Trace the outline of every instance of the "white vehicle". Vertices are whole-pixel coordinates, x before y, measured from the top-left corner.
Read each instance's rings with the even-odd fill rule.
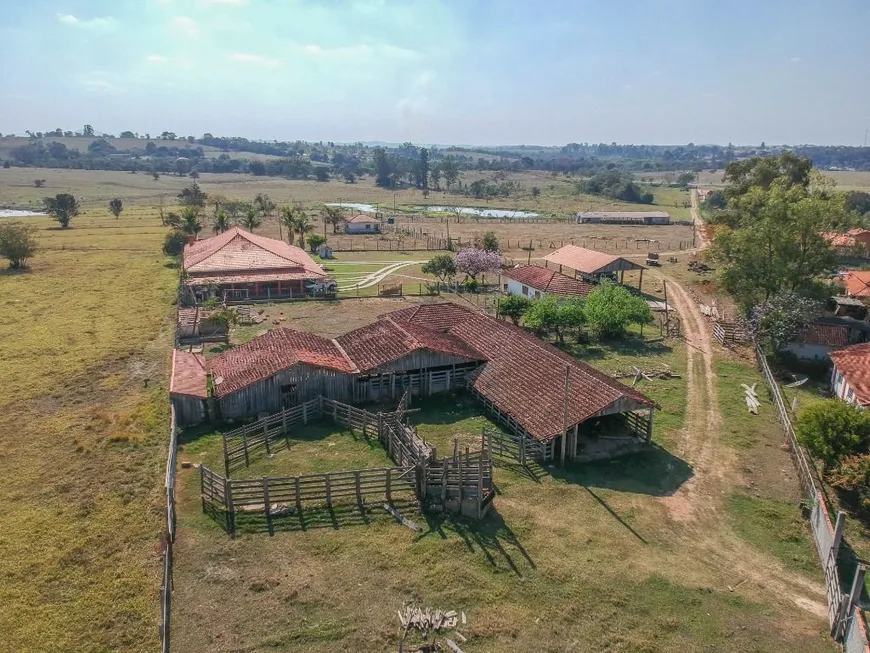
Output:
[[[328,280],[318,281],[310,280],[305,282],[305,287],[308,294],[335,294],[337,290],[337,281],[333,279],[326,279]]]

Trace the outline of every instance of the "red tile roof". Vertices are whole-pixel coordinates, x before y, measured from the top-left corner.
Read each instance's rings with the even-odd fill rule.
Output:
[[[359,214],[347,220],[348,223],[380,223],[380,220],[370,216],[363,214]]]
[[[635,269],[641,269],[642,266],[615,255],[596,251],[573,245],[566,245],[544,257],[544,259],[556,265],[561,265],[586,274],[593,274],[618,261],[623,260]]]
[[[870,343],[865,343],[830,352],[830,356],[836,367],[841,373],[855,394],[859,405],[870,405]]]
[[[587,296],[596,286],[561,273],[555,270],[532,265],[527,265],[502,271],[502,275],[540,291],[562,296]]]
[[[848,345],[849,341],[849,329],[846,325],[841,325],[818,323],[811,323],[801,335],[799,340],[802,344],[840,347]]]
[[[205,399],[207,395],[206,371],[204,357],[200,354],[185,352],[177,349],[173,350],[172,369],[170,384],[170,394],[188,396]]]
[[[334,341],[312,334],[279,327],[247,343],[226,351],[211,359],[209,367],[215,379],[215,394],[220,397],[234,392],[289,368],[300,362],[315,366],[348,373],[356,371],[355,367]]]
[[[853,271],[845,274],[844,279],[847,295],[855,297],[870,297],[870,271]]]
[[[302,249],[279,240],[264,237],[234,227],[214,237],[194,242],[186,246],[183,252],[183,269],[191,276],[229,276],[254,272],[265,273],[304,273],[305,278],[318,278],[327,276],[320,266]]]
[[[856,241],[855,237],[851,235],[832,232],[822,233],[822,237],[834,247],[856,247]]]
[[[470,360],[484,360],[483,356],[464,343],[443,333],[408,323],[399,324],[388,317],[338,337],[336,341],[362,372],[370,372],[380,367],[409,355],[418,350],[425,349]]]
[[[380,317],[388,317],[395,322],[405,322],[438,331],[446,331],[457,324],[465,321],[477,314],[469,308],[453,303],[440,302],[420,305],[387,313]]]
[[[620,401],[626,404],[623,410],[656,405],[649,398],[515,326],[481,315],[476,315],[470,319],[453,327],[450,332],[484,354],[488,360],[473,382],[473,386],[503,413],[509,415],[533,437],[540,440],[551,440],[563,432],[566,367],[570,369],[567,422],[569,426],[582,422]]]

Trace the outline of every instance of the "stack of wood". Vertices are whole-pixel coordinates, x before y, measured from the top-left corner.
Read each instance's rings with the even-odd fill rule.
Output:
[[[741,384],[745,391],[745,399],[749,412],[756,415],[758,414],[758,410],[760,403],[756,393],[756,388],[757,384],[754,383],[751,387],[745,384]]]
[[[422,608],[412,605],[407,605],[397,612],[403,631],[399,649],[400,653],[433,653],[439,651],[451,651],[455,653],[463,653],[455,641],[445,637],[443,645],[434,639],[435,635],[441,633],[455,629],[459,623],[467,624],[466,616],[463,611],[461,615],[454,610],[445,611],[440,609]],[[431,642],[411,648],[404,648],[404,642],[410,629],[418,630],[424,639],[428,638],[430,633],[434,636]],[[463,642],[467,641],[463,635],[457,631],[454,636],[459,640]]]

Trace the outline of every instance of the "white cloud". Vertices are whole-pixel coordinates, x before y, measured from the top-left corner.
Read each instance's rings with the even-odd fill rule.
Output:
[[[801,58],[797,56],[794,56],[790,58],[790,61],[793,63],[799,63],[801,62]]]
[[[80,19],[71,14],[59,14],[57,16],[59,21],[66,25],[83,29],[106,30],[116,27],[116,21],[111,17],[96,17],[89,19]]]
[[[246,4],[248,0],[199,0],[201,4],[221,5],[238,6]]]
[[[234,53],[229,56],[230,60],[237,62],[250,64],[268,68],[273,68],[281,64],[281,60],[260,55],[248,53]]]
[[[146,59],[148,62],[155,63],[168,63],[168,58],[162,55],[153,54],[147,56]]]
[[[170,22],[171,29],[183,35],[190,37],[195,37],[199,35],[199,28],[196,22],[192,18],[185,16],[175,16]]]

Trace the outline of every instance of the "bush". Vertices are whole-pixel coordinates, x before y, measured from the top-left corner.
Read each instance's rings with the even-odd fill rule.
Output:
[[[0,224],[0,256],[9,260],[11,269],[17,269],[26,267],[27,261],[37,250],[37,244],[34,236],[35,228],[18,222]]]
[[[838,468],[831,472],[827,479],[831,485],[838,489],[851,494],[857,499],[863,510],[870,510],[870,455],[862,455],[848,456],[842,460]]]
[[[183,251],[185,245],[188,239],[188,235],[179,229],[174,229],[167,233],[164,241],[163,250],[164,253],[169,256],[179,256]]]
[[[800,415],[795,425],[797,439],[809,452],[814,457],[822,461],[826,470],[832,469],[847,457],[867,453],[870,442],[870,412],[836,399],[830,399],[811,404]]]
[[[514,325],[519,325],[519,321],[529,309],[531,305],[531,301],[527,298],[521,295],[510,295],[501,301],[499,305],[499,314],[508,318],[512,321]]]
[[[319,246],[327,241],[326,237],[320,234],[312,234],[308,236],[307,242],[311,252],[314,253],[316,252]]]

